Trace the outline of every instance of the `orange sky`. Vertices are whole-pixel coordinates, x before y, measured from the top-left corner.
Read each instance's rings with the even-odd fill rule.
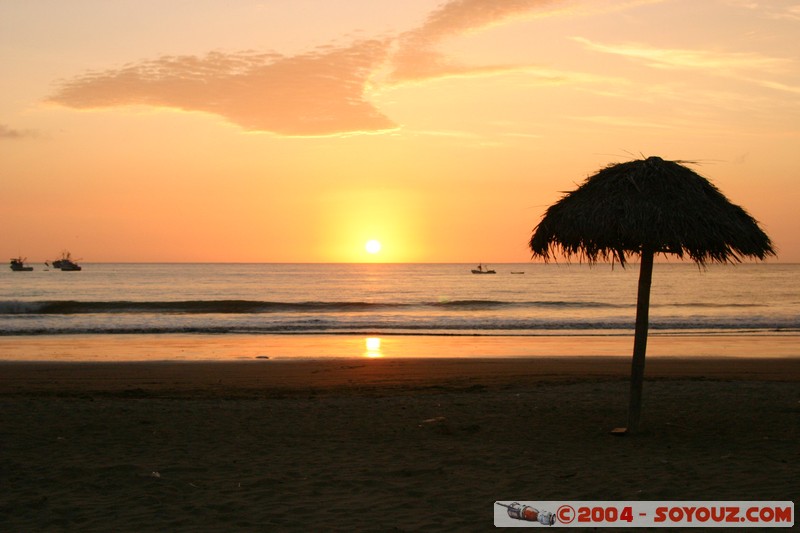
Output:
[[[760,221],[777,246],[779,261],[800,263],[800,5],[797,1],[691,0],[449,0],[322,0],[177,2],[81,0],[10,0],[0,3],[0,205],[3,215],[1,257],[27,256],[31,263],[54,259],[64,248],[86,261],[326,262],[331,261],[527,262],[527,239],[547,206],[605,164],[651,155],[700,162],[696,169]],[[379,254],[368,255],[363,244],[373,238],[383,243]]]

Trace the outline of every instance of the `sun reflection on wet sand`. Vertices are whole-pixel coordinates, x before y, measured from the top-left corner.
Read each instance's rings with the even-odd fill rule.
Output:
[[[365,341],[366,348],[365,357],[374,358],[380,358],[384,356],[381,350],[381,338],[377,337],[367,337]]]

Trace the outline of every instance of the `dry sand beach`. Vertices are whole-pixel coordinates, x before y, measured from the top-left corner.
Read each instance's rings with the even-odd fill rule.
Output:
[[[627,404],[628,358],[439,359],[133,363],[0,363],[0,531],[68,530],[73,531],[492,531],[495,500],[797,500],[800,475],[800,363],[798,359],[653,358],[648,361],[642,435],[620,438],[609,435],[609,429],[624,423]]]

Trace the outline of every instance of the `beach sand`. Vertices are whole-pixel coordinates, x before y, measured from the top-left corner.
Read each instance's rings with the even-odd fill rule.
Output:
[[[491,531],[495,501],[594,500],[797,500],[800,474],[800,359],[654,358],[648,361],[641,434],[615,438],[608,431],[626,423],[628,359],[611,357],[360,360],[122,363],[0,363],[0,531]]]

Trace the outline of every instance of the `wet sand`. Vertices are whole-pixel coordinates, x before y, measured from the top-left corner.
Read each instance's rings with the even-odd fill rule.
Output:
[[[493,530],[493,503],[498,500],[796,500],[800,467],[800,358],[655,358],[648,361],[641,434],[621,438],[610,435],[609,430],[626,422],[628,359],[619,357],[561,357],[553,358],[453,359],[335,359],[312,361],[170,362],[148,363],[0,363],[0,530],[168,531],[486,531]]]

